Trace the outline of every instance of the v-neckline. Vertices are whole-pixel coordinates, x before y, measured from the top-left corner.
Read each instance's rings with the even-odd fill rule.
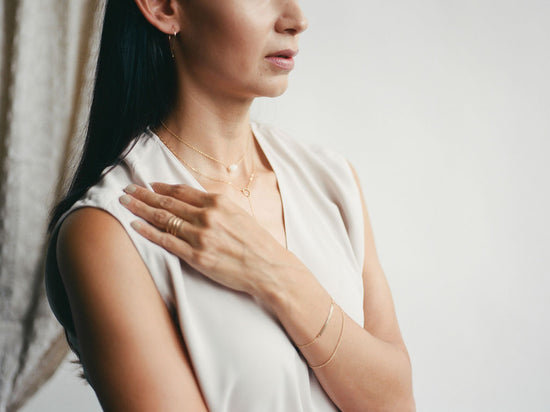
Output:
[[[281,174],[278,162],[273,160],[276,156],[271,149],[272,149],[266,141],[256,122],[251,122],[250,124],[254,138],[257,142],[268,162],[275,176],[282,206],[283,220],[283,226],[285,242],[284,247],[288,250],[290,250],[289,244],[288,219],[289,215],[288,210],[287,198],[285,192],[284,186],[281,182]],[[168,155],[176,164],[178,169],[182,171],[185,176],[190,180],[195,187],[205,192],[208,192],[195,177],[175,155],[162,141],[158,135],[150,128],[147,129],[155,139],[156,143],[160,146],[164,153]]]

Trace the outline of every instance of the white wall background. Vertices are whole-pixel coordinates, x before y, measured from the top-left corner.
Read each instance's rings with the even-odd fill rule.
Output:
[[[321,142],[345,154],[355,166],[361,178],[382,262],[393,292],[401,327],[413,361],[415,394],[419,411],[550,411],[550,373],[550,251],[550,164],[550,2],[546,0],[431,0],[380,2],[301,0],[311,28],[302,36],[301,49],[288,93],[276,100],[261,99],[253,110],[256,118],[281,125],[300,139]],[[22,411],[100,411],[92,391],[81,384],[67,363]]]

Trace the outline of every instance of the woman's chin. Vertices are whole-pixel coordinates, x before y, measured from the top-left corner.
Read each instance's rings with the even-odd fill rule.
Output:
[[[262,94],[261,95],[261,96],[268,97],[276,97],[280,96],[285,93],[288,87],[288,77],[283,78],[285,79],[277,79],[279,80],[270,85],[264,89]]]

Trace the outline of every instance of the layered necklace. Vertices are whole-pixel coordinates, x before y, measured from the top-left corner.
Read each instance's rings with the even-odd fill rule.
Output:
[[[180,157],[174,149],[168,144],[164,138],[157,134],[159,138],[164,144],[180,162],[197,174],[212,181],[223,183],[237,190],[248,199],[248,201],[252,216],[256,217],[254,211],[252,204],[251,197],[251,186],[255,178],[255,172],[253,155],[251,156],[252,170],[246,186],[242,187],[238,187],[230,180],[216,178],[208,175],[194,167]],[[173,132],[161,121],[161,126],[177,140],[196,152],[207,158],[224,166],[227,172],[231,174],[237,170],[239,165],[243,160],[249,150],[250,144],[250,139],[247,143],[247,147],[241,157],[235,162],[228,165],[221,161],[195,147]]]

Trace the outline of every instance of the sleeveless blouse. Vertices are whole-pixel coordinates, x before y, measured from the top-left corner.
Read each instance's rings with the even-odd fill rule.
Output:
[[[170,184],[184,183],[201,190],[205,189],[149,128],[133,142],[123,161],[111,170],[63,215],[52,234],[46,260],[46,282],[47,296],[52,310],[65,329],[71,348],[78,353],[78,343],[66,294],[60,279],[55,252],[59,225],[70,212],[82,207],[95,207],[110,213],[122,224],[143,260],[162,298],[183,336],[191,362],[210,412],[326,412],[338,410],[319,383],[316,377],[277,319],[262,306],[261,302],[248,294],[234,291],[209,279],[175,256],[139,235],[129,224],[138,218],[118,203],[124,189],[130,182],[151,189],[150,183],[158,181]],[[363,291],[362,276],[364,249],[363,216],[359,190],[350,167],[343,156],[320,146],[296,141],[277,128],[252,122],[251,126],[256,140],[265,154],[276,176],[282,200],[288,250],[295,254],[315,276],[340,307],[358,324],[363,325]]]

